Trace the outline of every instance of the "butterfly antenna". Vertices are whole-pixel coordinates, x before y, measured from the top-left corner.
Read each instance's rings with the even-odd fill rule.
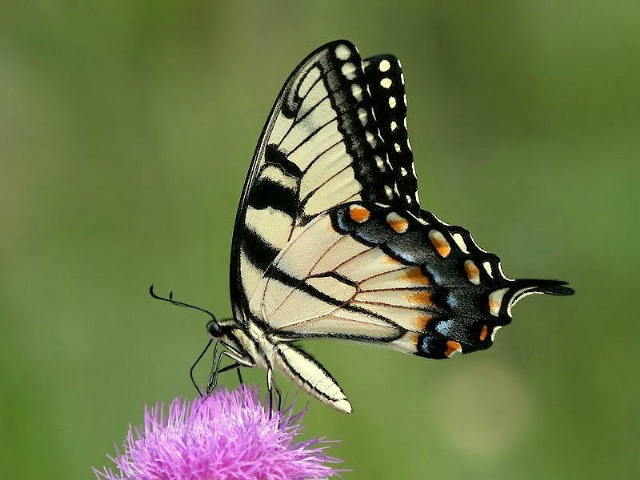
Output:
[[[174,305],[184,307],[191,308],[205,313],[210,316],[212,320],[217,321],[216,317],[212,313],[207,310],[197,306],[174,300],[172,291],[170,291],[169,296],[165,298],[158,295],[154,292],[154,287],[153,283],[150,287],[149,292],[152,298],[168,302]]]

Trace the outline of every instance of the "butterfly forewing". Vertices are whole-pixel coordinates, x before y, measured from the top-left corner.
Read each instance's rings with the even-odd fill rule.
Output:
[[[398,201],[394,174],[390,168],[385,145],[379,134],[361,58],[354,46],[347,41],[336,41],[313,52],[291,75],[280,94],[266,125],[256,151],[243,193],[235,225],[232,256],[231,284],[237,319],[243,317],[242,312],[265,271],[288,241],[294,236],[296,229],[304,226],[316,216],[340,204],[353,201],[389,203]]]

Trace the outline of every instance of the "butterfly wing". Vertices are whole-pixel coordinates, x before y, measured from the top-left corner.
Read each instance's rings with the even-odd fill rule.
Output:
[[[347,41],[337,41],[328,44],[311,53],[292,73],[279,95],[267,122],[257,147],[243,191],[234,229],[230,278],[235,317],[240,322],[245,321],[249,300],[269,267],[288,242],[315,217],[338,205],[354,201],[400,206],[405,205],[410,196],[413,202],[411,208],[418,208],[415,177],[408,183],[406,192],[398,189],[396,182],[399,173],[393,171],[389,156],[403,157],[406,171],[413,171],[407,142],[393,142],[403,146],[404,152],[389,151],[387,137],[392,138],[395,130],[390,126],[394,122],[404,130],[404,91],[400,80],[401,72],[396,67],[392,90],[396,104],[390,105],[390,98],[369,94],[372,72],[380,73],[380,67],[394,58],[375,60],[369,63],[366,72],[361,58],[355,47]],[[377,116],[385,119],[386,127],[380,132]],[[391,113],[396,108],[399,114]]]

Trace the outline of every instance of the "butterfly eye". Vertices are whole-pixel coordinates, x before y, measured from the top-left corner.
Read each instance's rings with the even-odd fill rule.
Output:
[[[216,338],[220,338],[222,335],[222,330],[220,326],[217,321],[213,320],[207,323],[207,330],[211,337]]]

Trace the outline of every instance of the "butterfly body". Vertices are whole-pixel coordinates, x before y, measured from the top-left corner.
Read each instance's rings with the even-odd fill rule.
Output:
[[[504,276],[498,257],[479,248],[465,228],[446,224],[420,206],[412,154],[407,134],[404,80],[399,60],[389,54],[362,60],[354,45],[346,41],[335,41],[316,49],[295,69],[283,87],[263,131],[244,186],[234,230],[230,278],[234,319],[209,322],[209,333],[227,348],[225,354],[241,366],[266,368],[269,388],[274,388],[273,372],[279,372],[318,400],[342,412],[351,412],[351,405],[331,374],[291,341],[328,337],[378,344],[403,352],[434,359],[447,358],[457,352],[467,353],[491,347],[496,331],[511,321],[511,306],[530,293],[566,295],[574,292],[562,282],[547,280],[511,280]]]
[[[230,326],[221,328],[218,321],[214,320],[208,324],[212,337],[219,339],[226,348],[224,354],[236,362],[239,366],[263,368],[267,370],[269,390],[273,388],[272,372],[277,372],[288,378],[296,385],[322,402],[343,413],[351,413],[352,407],[343,391],[327,370],[303,351],[288,343],[291,338],[281,338],[274,332],[268,332],[255,321],[241,323],[242,326]],[[215,333],[211,333],[211,327],[215,328]]]

